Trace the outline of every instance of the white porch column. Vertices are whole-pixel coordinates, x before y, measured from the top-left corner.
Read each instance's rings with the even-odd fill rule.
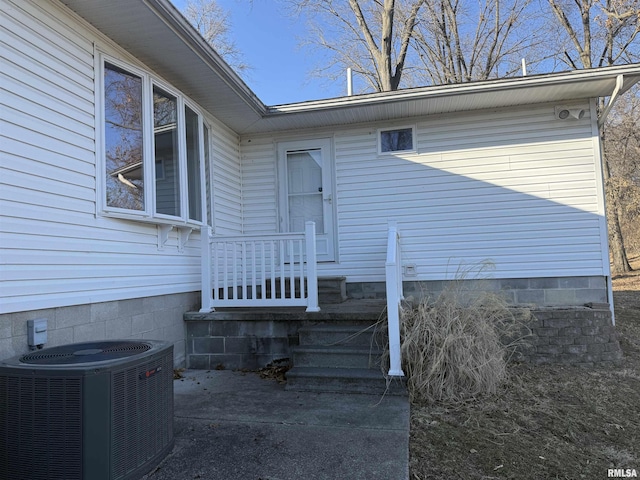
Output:
[[[402,369],[401,364],[400,323],[400,302],[402,298],[402,275],[400,261],[399,233],[395,222],[389,222],[386,270],[386,285],[387,307],[390,363],[389,376],[397,376],[402,377],[405,375]]]
[[[318,304],[318,292],[317,269],[316,238],[315,223],[310,221],[305,223],[305,237],[307,264],[307,277],[308,293],[307,312],[319,312],[320,308]]]
[[[211,281],[212,277],[212,268],[211,247],[210,240],[211,230],[209,226],[203,226],[200,231],[201,239],[201,306],[200,313],[208,313],[214,311],[213,304],[212,289],[212,285]]]

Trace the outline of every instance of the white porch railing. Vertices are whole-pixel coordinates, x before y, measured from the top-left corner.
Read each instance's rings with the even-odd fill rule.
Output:
[[[308,221],[305,225],[305,232],[263,235],[219,236],[202,235],[202,305],[201,312],[211,312],[217,307],[250,307],[307,306],[306,312],[316,312],[320,310],[318,303],[317,269],[315,223]]]
[[[402,275],[400,240],[400,235],[395,222],[389,222],[388,234],[386,268],[386,287],[388,326],[389,347],[390,363],[389,376],[404,376],[401,364],[400,321],[400,316],[401,300],[403,300]]]

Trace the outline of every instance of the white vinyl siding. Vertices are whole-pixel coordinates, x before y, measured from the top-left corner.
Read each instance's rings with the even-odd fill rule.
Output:
[[[273,233],[278,231],[279,225],[277,202],[278,195],[277,186],[277,156],[275,144],[271,139],[262,139],[242,142],[242,171],[243,193],[243,226],[245,234]]]
[[[1,9],[11,9],[11,16],[4,15],[0,41],[3,59],[0,75],[2,117],[0,121],[0,247],[2,251],[0,262],[0,313],[12,312],[193,291],[200,289],[200,250],[199,231],[194,231],[182,249],[178,230],[171,230],[164,245],[159,246],[157,225],[96,216],[96,137],[94,75],[94,42],[105,42],[103,38],[56,3],[0,0]],[[230,177],[215,184],[216,202],[225,207],[226,189],[235,194],[229,201],[228,218],[216,218],[220,229],[225,229],[228,223],[235,232],[240,224],[239,203],[239,160],[232,146],[238,140],[225,130],[221,139],[214,125],[211,131],[214,169]]]
[[[600,231],[602,210],[599,203],[594,146],[589,118],[571,122],[554,120],[552,104],[521,109],[436,117],[418,123],[418,155],[392,158],[374,158],[375,144],[369,131],[358,131],[336,137],[339,226],[341,242],[341,265],[353,281],[380,280],[384,273],[384,233],[387,220],[396,220],[402,235],[403,264],[416,264],[419,280],[452,278],[460,266],[467,267],[489,260],[495,264],[494,276],[499,278],[588,275],[603,275],[606,269],[602,256]]]
[[[242,210],[241,171],[240,167],[238,138],[219,123],[213,121],[211,134],[212,140],[211,154],[213,165],[213,198],[214,208],[213,224],[215,234],[221,234],[236,235],[242,233]]]
[[[592,125],[588,113],[580,120],[555,120],[553,103],[522,108],[428,117],[417,120],[415,153],[378,156],[378,131],[395,125],[373,125],[369,127],[343,128],[334,136],[339,264],[320,264],[321,275],[346,275],[349,281],[384,281],[387,221],[396,221],[402,236],[403,264],[415,264],[418,275],[405,280],[435,280],[453,278],[460,266],[464,268],[489,260],[495,264],[494,278],[607,275],[607,265],[602,250],[603,211],[596,168],[597,139],[592,136]],[[263,162],[260,169],[263,183],[251,176],[256,169],[243,166],[244,186],[262,184],[260,202],[245,202],[244,218],[253,218],[257,205],[263,211],[269,211],[268,195],[274,203],[277,196],[268,189],[269,164]],[[252,146],[252,158],[268,158],[271,154],[264,139],[259,143],[266,146],[260,155]],[[277,230],[277,222],[264,215],[263,230]],[[249,192],[245,187],[245,198],[258,194],[258,189]],[[589,112],[589,103],[580,104]]]

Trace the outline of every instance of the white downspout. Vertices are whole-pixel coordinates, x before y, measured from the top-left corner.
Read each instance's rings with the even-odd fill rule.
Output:
[[[608,115],[619,97],[619,94],[624,84],[624,75],[617,75],[616,81],[616,85],[604,110],[601,114],[598,120],[598,127],[602,127],[604,124]]]
[[[619,97],[620,92],[624,84],[624,75],[618,75],[616,79],[616,85],[610,97],[609,101],[598,119],[597,123],[598,129],[597,133],[600,137],[600,130],[603,126],[609,114]],[[616,322],[615,317],[613,291],[612,278],[610,270],[607,279],[607,295],[611,313],[612,323],[615,327]],[[605,227],[606,257],[608,260],[609,250],[607,223],[605,221]],[[603,150],[604,146],[601,142],[599,142],[600,146],[599,157],[600,155],[601,168],[603,168],[604,154]],[[602,179],[603,199],[603,206],[606,213],[606,196],[604,190],[604,178]]]

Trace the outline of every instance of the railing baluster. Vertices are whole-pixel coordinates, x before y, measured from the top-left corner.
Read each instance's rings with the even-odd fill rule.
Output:
[[[300,298],[307,298],[305,283],[304,260],[303,251],[304,243],[302,239],[298,240],[299,262],[299,267],[300,289]]]
[[[257,298],[256,294],[257,290],[256,273],[256,243],[252,241],[251,245],[252,249],[251,260],[252,278],[251,289],[251,299],[255,299]]]
[[[242,242],[241,245],[242,246],[241,251],[241,263],[240,267],[242,280],[242,298],[247,300],[247,259],[246,242]]]
[[[290,293],[290,298],[297,298],[295,292],[295,278],[294,271],[295,263],[294,265],[295,257],[293,247],[293,240],[288,240],[287,245],[289,252],[289,271]]]
[[[264,241],[261,241],[261,270],[261,299],[266,299],[266,279],[267,277],[265,251],[265,245]]]
[[[286,294],[285,275],[286,275],[285,268],[285,250],[283,241],[279,241],[280,258],[280,262],[279,273],[280,278],[281,298],[286,299],[287,298]]]
[[[219,279],[220,275],[218,257],[219,253],[218,252],[218,245],[220,244],[214,242],[211,247],[212,251],[213,262],[211,267],[213,274],[213,296],[214,300],[219,300]]]
[[[228,246],[227,242],[223,242],[223,260],[224,264],[223,271],[223,294],[224,300],[229,300],[228,283]]]
[[[276,299],[276,294],[275,296],[277,286],[276,283],[275,270],[276,272],[275,263],[275,241],[271,241],[270,244],[271,256],[270,254],[271,262],[271,270],[270,274],[271,278],[271,299]]]
[[[235,299],[237,298],[237,287],[238,283],[237,276],[237,242],[233,242],[232,245],[233,246],[232,251],[233,264],[232,265],[233,282],[232,287],[232,298]]]

